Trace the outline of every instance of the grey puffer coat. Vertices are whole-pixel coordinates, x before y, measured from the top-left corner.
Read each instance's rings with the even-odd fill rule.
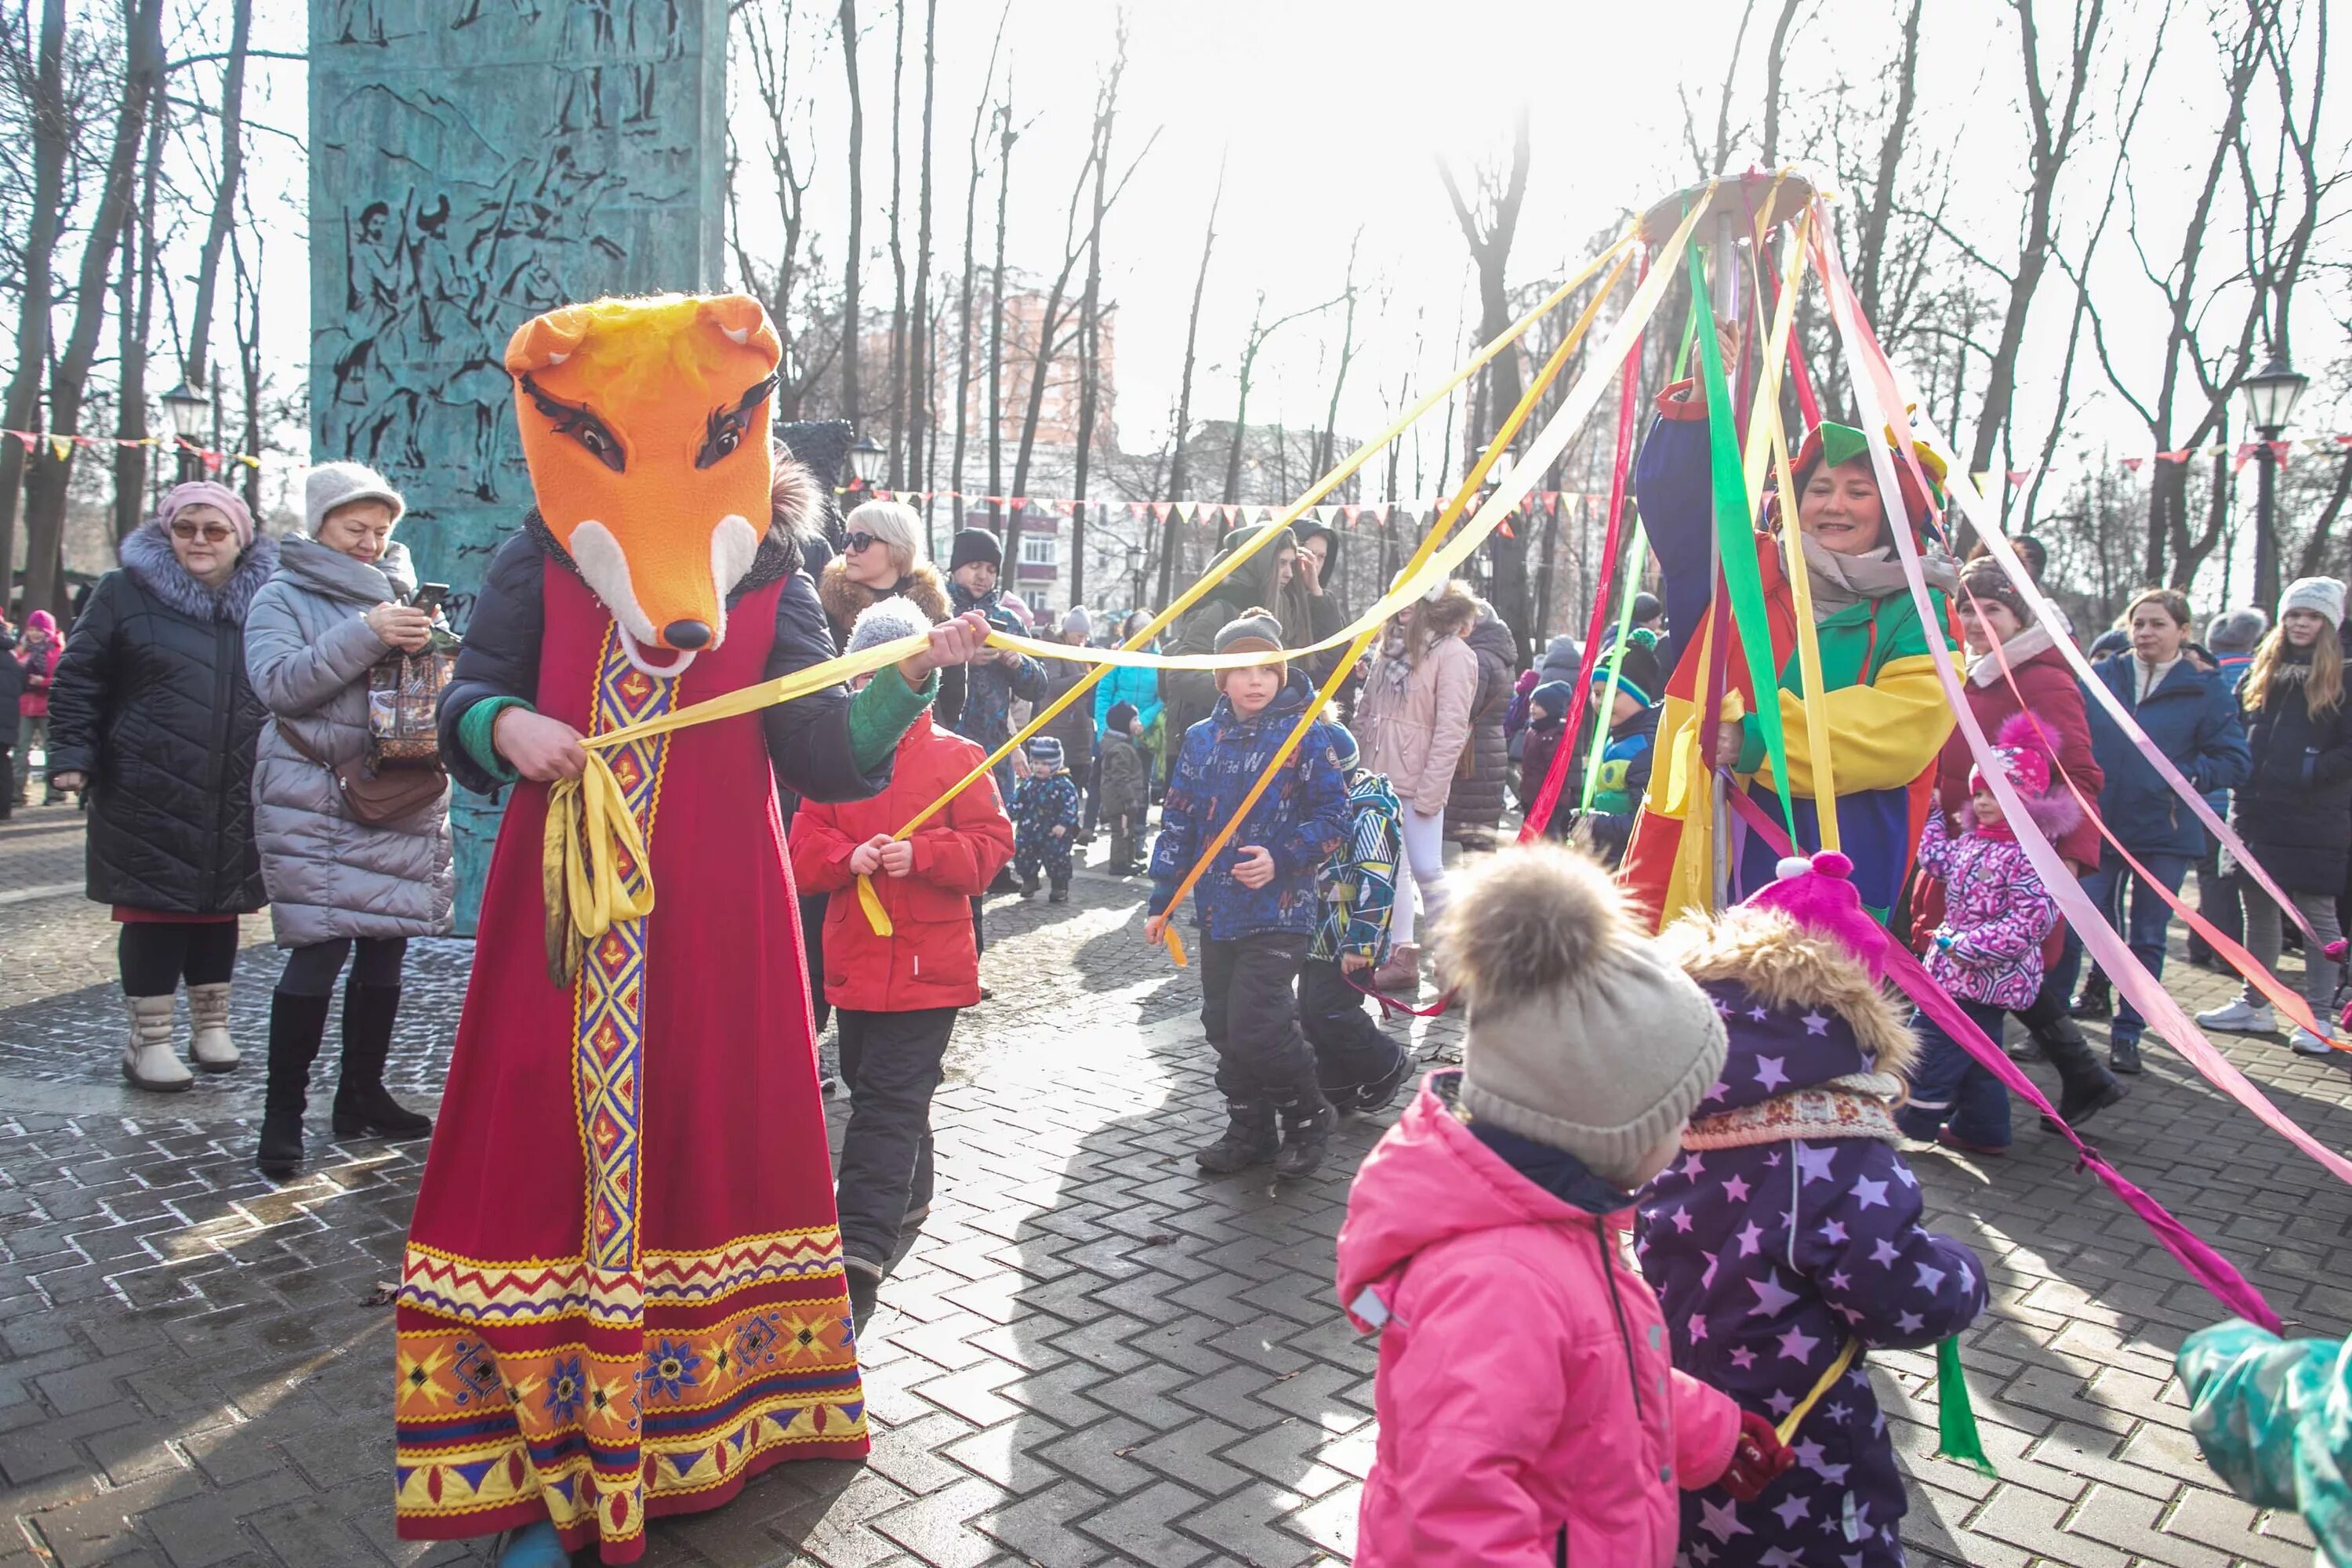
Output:
[[[368,609],[414,592],[415,580],[405,549],[394,543],[380,564],[364,563],[306,537],[285,539],[278,574],[255,596],[246,622],[246,655],[250,683],[273,718],[261,731],[254,788],[255,819],[277,942],[290,949],[340,938],[433,935],[449,930],[454,887],[446,794],[404,821],[371,826],[347,816],[332,771],[302,756],[280,731],[287,728],[330,765],[361,757],[367,739],[367,672],[391,650],[364,622]]]

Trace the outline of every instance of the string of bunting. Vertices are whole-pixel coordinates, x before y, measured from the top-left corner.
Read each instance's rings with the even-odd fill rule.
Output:
[[[951,490],[920,491],[877,489],[868,493],[872,499],[898,500],[919,508],[936,500],[966,502],[1000,511],[1035,509],[1068,518],[1079,505],[1091,508],[1096,515],[1122,511],[1131,521],[1164,523],[1172,509],[1179,522],[1221,522],[1231,528],[1271,521],[1285,513],[1285,509],[1269,504],[1181,500],[1116,500],[1044,497],[1001,496]],[[1417,521],[1443,509],[1446,497],[1432,496],[1370,503],[1326,503],[1308,508],[1305,514],[1328,526],[1354,527],[1364,521],[1381,522],[1401,516]],[[1530,490],[1517,510],[1530,515],[1559,516],[1580,502],[1603,502],[1607,493],[1564,490]],[[857,493],[844,488],[835,492],[845,500]]]
[[[263,459],[252,454],[228,452],[198,447],[181,438],[152,436],[142,438],[130,438],[0,428],[0,438],[15,438],[29,456],[37,458],[45,449],[57,462],[68,461],[76,450],[105,447],[120,449],[172,447],[197,457],[210,473],[232,463],[259,470]]]

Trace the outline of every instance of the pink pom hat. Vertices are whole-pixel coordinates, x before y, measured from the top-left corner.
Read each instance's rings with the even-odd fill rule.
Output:
[[[2009,779],[2019,789],[2029,815],[2046,838],[2053,840],[2071,831],[2083,821],[2080,805],[2056,774],[2054,747],[2048,731],[2029,712],[2011,714],[1998,732],[1993,754],[2003,762]],[[1968,784],[1971,795],[1986,789],[1981,765],[1971,769]]]
[[[1775,880],[1745,899],[1743,907],[1768,909],[1784,914],[1811,932],[1835,942],[1867,970],[1874,983],[1884,978],[1885,930],[1869,914],[1850,879],[1853,863],[1838,851],[1821,851],[1810,857],[1791,856],[1780,860]]]

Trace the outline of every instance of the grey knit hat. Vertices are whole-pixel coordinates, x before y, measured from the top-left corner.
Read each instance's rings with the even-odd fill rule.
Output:
[[[2325,617],[2332,627],[2340,626],[2344,620],[2346,587],[2342,582],[2331,578],[2315,576],[2297,579],[2287,586],[2279,602],[2278,612],[2281,621],[2291,611],[2300,609],[2316,612]]]
[[[338,507],[358,500],[378,500],[390,506],[395,523],[404,515],[405,504],[401,493],[380,474],[365,465],[350,461],[337,461],[317,465],[310,469],[305,482],[305,531],[314,538],[327,515]]]
[[[1506,851],[1463,876],[1436,929],[1439,963],[1469,1005],[1459,1103],[1471,1116],[1573,1154],[1597,1175],[1630,1190],[1645,1158],[1678,1131],[1721,1072],[1727,1050],[1725,1028],[1709,998],[1628,918],[1620,890],[1595,861],[1571,848],[1538,844]]]
[[[1060,770],[1065,764],[1064,748],[1060,740],[1053,736],[1041,734],[1029,740],[1024,746],[1024,753],[1033,764],[1049,770]]]
[[[2267,618],[2260,609],[2249,606],[2224,612],[2213,617],[2207,627],[2206,643],[2210,652],[2225,655],[2252,653],[2268,629]]]
[[[931,624],[927,615],[908,598],[895,595],[876,601],[859,613],[854,624],[845,653],[854,653],[913,636],[925,635]]]

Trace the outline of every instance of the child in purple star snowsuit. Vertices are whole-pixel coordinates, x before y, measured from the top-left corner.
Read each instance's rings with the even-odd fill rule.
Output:
[[[1659,937],[1713,1000],[1728,1030],[1728,1060],[1682,1138],[1686,1154],[1644,1190],[1636,1222],[1635,1253],[1664,1309],[1676,1367],[1776,1420],[1787,1416],[1822,1382],[1849,1339],[1859,1342],[1854,1363],[1828,1386],[1793,1435],[1797,1464],[1752,1502],[1739,1502],[1719,1489],[1684,1496],[1683,1541],[1688,1562],[1703,1568],[1895,1568],[1904,1562],[1898,1525],[1907,1505],[1889,1436],[1864,1364],[1870,1348],[1925,1348],[1967,1327],[1987,1304],[1983,1271],[1969,1247],[1923,1228],[1917,1182],[1897,1152],[1894,1109],[1915,1047],[1901,1014],[1881,990],[1880,931],[1863,908],[1841,854],[1783,861],[1780,879],[1731,910],[1681,920]]]

